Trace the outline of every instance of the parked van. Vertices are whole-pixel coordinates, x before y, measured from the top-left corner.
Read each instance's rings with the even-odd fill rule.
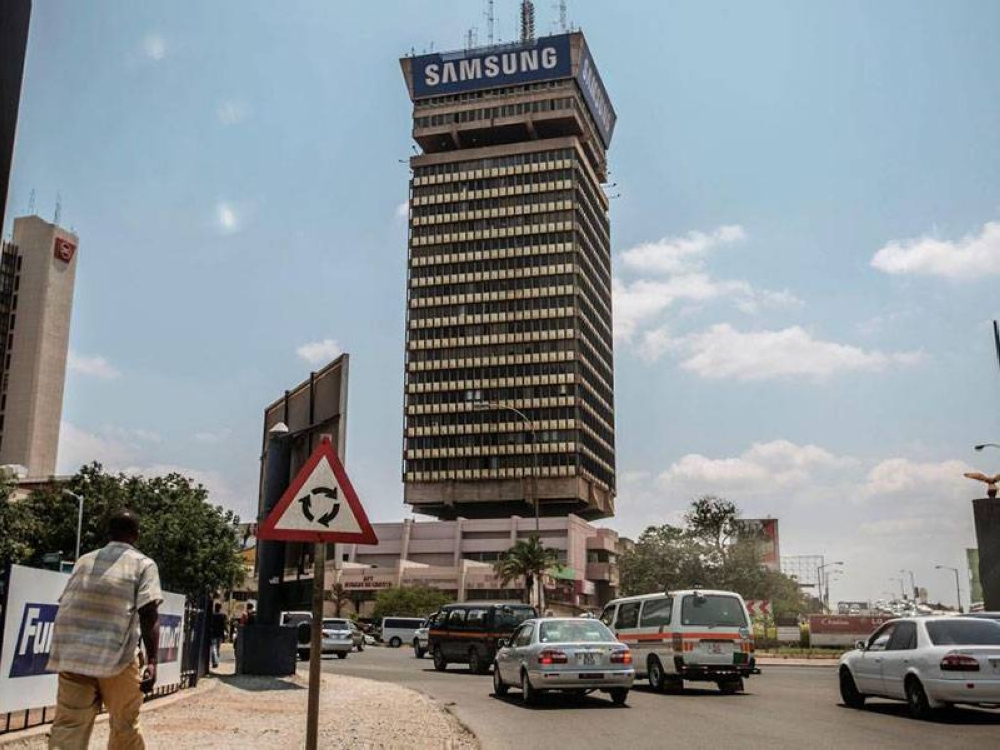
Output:
[[[637,679],[644,676],[655,690],[682,689],[684,681],[714,681],[723,693],[734,693],[743,690],[743,678],[759,673],[755,664],[753,629],[743,598],[735,592],[693,589],[617,599],[607,604],[600,619],[613,630],[619,640],[631,646]]]
[[[430,620],[428,635],[428,645],[436,671],[446,670],[449,663],[467,663],[471,672],[483,674],[488,672],[494,660],[499,640],[509,638],[522,622],[538,616],[536,609],[532,606],[514,602],[467,602],[443,606]]]
[[[416,617],[387,617],[382,619],[381,628],[381,637],[383,642],[394,648],[398,648],[404,643],[412,643],[415,633],[424,622],[424,618]]]

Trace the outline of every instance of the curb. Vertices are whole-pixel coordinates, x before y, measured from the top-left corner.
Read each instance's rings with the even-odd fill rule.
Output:
[[[805,660],[779,659],[764,661],[758,659],[756,663],[758,667],[762,668],[779,667],[794,667],[817,668],[833,668],[839,665],[839,661],[825,660]]]
[[[219,680],[208,677],[199,678],[199,685],[193,688],[181,689],[172,694],[144,702],[140,710],[140,715],[171,706],[180,701],[195,697],[214,690],[219,684]],[[51,727],[51,723],[46,723],[0,736],[0,748],[10,745],[16,747],[16,743],[27,741],[39,736],[47,736]],[[108,712],[101,712],[95,719],[95,726],[101,723],[106,723],[109,719]]]

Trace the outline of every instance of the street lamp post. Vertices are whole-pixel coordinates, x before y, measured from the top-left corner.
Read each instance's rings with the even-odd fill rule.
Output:
[[[959,579],[959,569],[953,567],[941,565],[935,565],[935,569],[945,569],[953,571],[955,576],[956,590],[956,595],[959,613],[963,613]]]
[[[843,566],[843,561],[833,561],[835,562],[826,563],[818,567],[817,570],[820,577],[820,592],[823,603],[827,610],[829,609],[829,578],[823,573],[824,569],[834,566]],[[824,591],[824,580],[825,582],[825,594]]]
[[[84,498],[69,490],[64,489],[63,494],[76,500],[78,504],[78,519],[76,537],[76,542],[74,562],[79,560],[80,555],[82,528],[83,508]]]
[[[914,574],[912,570],[907,570],[903,569],[899,571],[902,574],[908,574],[910,578],[911,588],[913,594],[913,598],[916,603],[918,598],[917,589],[915,585],[915,581]]]
[[[538,476],[537,450],[535,438],[535,433],[532,422],[522,411],[511,405],[493,401],[477,401],[472,404],[475,411],[498,410],[503,410],[511,412],[518,416],[525,424],[530,442],[531,454],[531,497],[534,508],[535,524],[535,534],[540,544],[540,522],[538,488],[537,482]],[[539,604],[540,614],[542,614],[544,606],[543,602],[544,590],[540,574],[536,583],[536,598]]]

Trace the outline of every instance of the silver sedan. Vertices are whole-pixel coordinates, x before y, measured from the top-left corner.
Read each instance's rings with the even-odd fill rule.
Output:
[[[615,704],[623,706],[634,680],[632,656],[628,646],[616,640],[612,632],[599,620],[586,618],[544,618],[524,621],[509,639],[502,640],[494,662],[494,694],[504,696],[512,686],[520,688],[524,702],[530,704],[544,691],[556,690],[576,695],[582,695],[597,690],[608,693]]]

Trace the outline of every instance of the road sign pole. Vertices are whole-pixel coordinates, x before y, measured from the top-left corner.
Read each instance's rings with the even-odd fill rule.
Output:
[[[310,653],[306,740],[306,750],[317,750],[320,688],[322,657],[322,630],[325,570],[326,564],[326,544],[321,542],[314,545],[312,616],[312,623]]]

